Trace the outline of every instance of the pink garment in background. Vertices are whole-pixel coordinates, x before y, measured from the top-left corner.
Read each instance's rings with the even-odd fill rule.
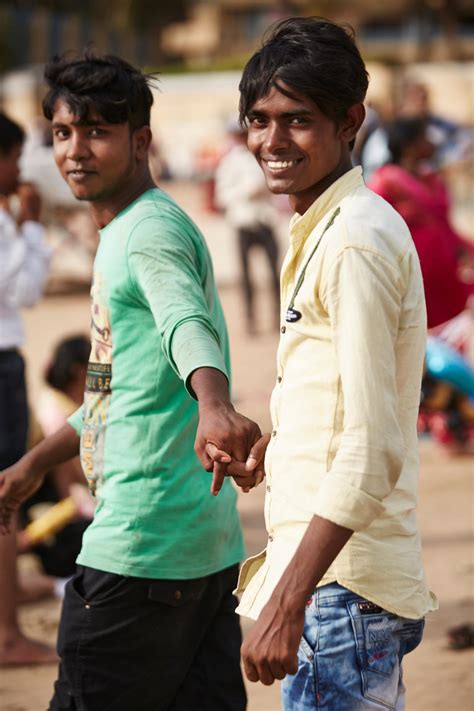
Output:
[[[429,328],[436,326],[458,315],[465,307],[467,299],[473,291],[473,286],[462,282],[459,276],[459,262],[462,252],[473,252],[473,248],[462,239],[451,226],[448,215],[449,199],[445,184],[436,173],[428,173],[423,176],[415,176],[397,165],[389,164],[376,170],[368,183],[368,187],[385,199],[397,210],[407,223],[411,233],[419,256],[424,282]]]

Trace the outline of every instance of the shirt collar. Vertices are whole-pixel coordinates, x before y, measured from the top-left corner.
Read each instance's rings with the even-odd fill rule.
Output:
[[[358,165],[346,173],[339,178],[319,196],[303,215],[296,213],[292,218],[290,224],[290,238],[291,242],[299,241],[306,238],[312,231],[316,225],[327,212],[338,205],[343,198],[357,187],[363,184],[362,168]]]

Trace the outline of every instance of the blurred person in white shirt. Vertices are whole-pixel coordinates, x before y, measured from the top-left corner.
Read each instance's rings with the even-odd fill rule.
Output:
[[[0,114],[0,471],[9,466],[25,453],[28,427],[27,400],[23,357],[19,351],[25,338],[20,308],[33,306],[41,297],[46,281],[51,251],[43,242],[44,230],[39,222],[41,203],[38,193],[32,185],[19,183],[19,164],[24,138],[23,129],[4,114]],[[16,608],[17,598],[15,530],[0,539],[0,631],[0,665],[53,662],[56,658],[54,650],[24,636],[19,627]]]
[[[255,306],[255,287],[251,276],[250,253],[255,247],[262,250],[266,255],[270,271],[273,302],[273,317],[272,322],[279,326],[279,307],[280,299],[279,290],[278,247],[274,230],[276,212],[271,202],[272,197],[266,185],[264,177],[246,145],[247,131],[239,125],[238,121],[234,119],[228,123],[228,131],[231,141],[231,147],[221,160],[218,166],[215,177],[215,195],[217,206],[224,211],[227,220],[237,234],[240,260],[243,292],[245,301],[247,329],[250,334],[255,334],[257,330]]]

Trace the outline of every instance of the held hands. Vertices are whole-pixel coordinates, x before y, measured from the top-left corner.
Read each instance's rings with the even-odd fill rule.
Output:
[[[205,470],[213,472],[211,487],[211,493],[216,496],[221,488],[229,466],[233,461],[244,462],[253,446],[261,437],[261,431],[257,424],[237,412],[230,402],[218,400],[211,402],[207,401],[199,406],[199,422],[195,444],[195,451]],[[238,472],[244,474],[244,478],[249,478],[249,473]],[[249,484],[253,483],[254,476]]]
[[[231,476],[244,493],[248,493],[250,489],[258,486],[263,480],[265,476],[264,465],[265,454],[270,438],[270,434],[263,434],[255,443],[251,449],[245,461],[240,461],[234,458],[211,442],[206,445],[206,451],[208,455],[215,463],[219,463],[223,462],[227,463],[227,475]]]
[[[20,505],[38,489],[42,482],[43,478],[43,473],[37,473],[29,466],[27,455],[12,466],[6,469],[0,473],[0,534],[7,534],[10,530],[10,526],[13,515]]]

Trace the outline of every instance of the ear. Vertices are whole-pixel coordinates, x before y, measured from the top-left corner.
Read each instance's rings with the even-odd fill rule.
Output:
[[[141,161],[147,158],[147,154],[151,143],[152,138],[152,134],[149,126],[144,126],[137,129],[133,132],[134,152],[135,157],[137,161]]]
[[[363,103],[359,103],[351,106],[347,111],[346,117],[339,129],[339,137],[347,144],[354,140],[365,118],[365,108]]]

